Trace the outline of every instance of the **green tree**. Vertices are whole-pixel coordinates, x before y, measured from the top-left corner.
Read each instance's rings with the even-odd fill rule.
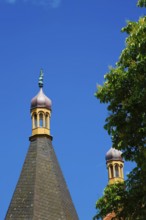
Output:
[[[109,69],[109,71],[105,76],[105,81],[103,86],[98,86],[95,96],[99,99],[101,103],[107,103],[107,108],[110,113],[106,120],[105,128],[111,136],[113,144],[113,147],[123,152],[123,159],[130,161],[134,161],[136,165],[134,169],[132,170],[124,184],[124,187],[115,184],[107,187],[102,198],[97,201],[96,206],[98,213],[94,219],[98,219],[104,216],[113,210],[117,216],[117,220],[122,218],[126,220],[146,220],[146,16],[142,16],[137,22],[127,21],[127,26],[122,29],[122,32],[127,32],[126,47],[122,52],[118,61],[114,67]],[[139,0],[137,5],[141,7],[146,7],[146,0]],[[114,190],[114,198],[112,196],[113,188],[118,186],[118,190]],[[111,196],[113,199],[108,200]]]
[[[138,5],[140,7],[146,7],[146,0],[138,0],[137,6]]]

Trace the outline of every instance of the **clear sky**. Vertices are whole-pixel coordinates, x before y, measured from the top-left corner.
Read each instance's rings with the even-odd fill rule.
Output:
[[[95,206],[95,202],[102,194],[103,190],[107,183],[107,172],[105,162],[105,154],[112,145],[111,140],[107,133],[103,128],[105,118],[108,114],[106,107],[97,100],[94,96],[97,83],[102,84],[104,80],[103,77],[108,70],[108,66],[114,65],[125,45],[125,39],[126,35],[120,32],[121,28],[126,25],[126,20],[137,20],[140,16],[145,14],[145,9],[136,8],[136,0],[106,0],[102,1],[94,0],[0,0],[0,69],[1,83],[0,90],[1,106],[0,110],[1,114],[1,137],[0,160],[0,220],[3,220],[7,210],[23,164],[29,144],[28,138],[31,134],[30,103],[32,97],[36,95],[39,90],[37,85],[40,68],[44,68],[44,92],[52,99],[53,107],[51,122],[51,131],[53,138],[53,145],[62,169],[78,214],[80,220],[91,220],[96,213]],[[125,174],[129,172],[132,165],[129,163],[125,163]]]

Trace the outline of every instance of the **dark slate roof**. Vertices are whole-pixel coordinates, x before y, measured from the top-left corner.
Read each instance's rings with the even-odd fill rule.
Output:
[[[29,149],[23,166],[21,174],[9,207],[5,220],[79,220],[75,209],[69,192],[61,170],[59,166],[50,138],[41,136],[43,137],[37,137],[31,140]]]

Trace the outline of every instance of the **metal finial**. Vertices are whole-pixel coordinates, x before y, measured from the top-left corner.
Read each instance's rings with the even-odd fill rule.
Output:
[[[43,86],[43,74],[44,76],[43,71],[41,68],[40,73],[38,84],[41,89]]]

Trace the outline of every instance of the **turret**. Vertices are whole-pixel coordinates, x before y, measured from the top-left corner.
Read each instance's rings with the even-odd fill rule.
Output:
[[[122,155],[122,152],[118,150],[117,150],[114,148],[109,148],[111,149],[107,152],[106,157],[106,163],[108,171],[108,176],[109,184],[112,184],[116,182],[120,182],[124,181],[124,177],[123,170],[124,162],[121,155]]]
[[[50,125],[51,111],[52,103],[50,99],[44,94],[43,89],[43,72],[41,68],[39,80],[38,84],[40,89],[39,93],[31,100],[31,105],[30,112],[31,110],[32,128],[32,136],[41,134],[50,135]]]

